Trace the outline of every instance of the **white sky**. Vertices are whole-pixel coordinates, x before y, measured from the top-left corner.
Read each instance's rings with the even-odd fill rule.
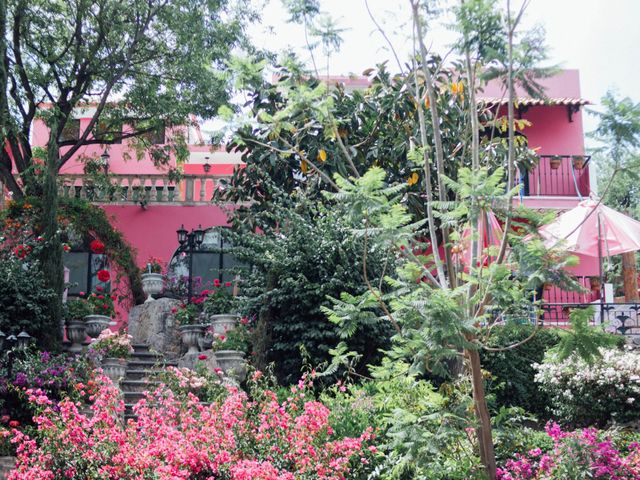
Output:
[[[640,101],[640,93],[634,84],[640,77],[640,0],[531,0],[525,19],[525,26],[540,23],[545,27],[552,62],[566,68],[576,68],[580,70],[582,96],[596,105],[608,88],[616,88],[619,93],[636,101]],[[344,42],[339,53],[331,59],[330,74],[335,75],[353,73],[357,74],[381,61],[392,58],[382,38],[369,17],[363,0],[320,0],[322,10],[338,20],[339,26],[350,29],[343,34]],[[253,27],[252,34],[257,43],[278,51],[291,46],[308,60],[304,47],[303,27],[288,24],[280,0],[271,0],[263,11],[262,25]],[[375,17],[392,39],[394,46],[404,61],[410,48],[408,38],[410,33],[408,0],[368,0]],[[449,45],[455,37],[447,29],[436,29],[434,45],[439,52],[442,45]],[[585,132],[595,128],[595,118],[585,114]],[[325,69],[322,55],[318,50],[317,57],[320,69]],[[512,0],[512,9],[519,7],[521,0]]]

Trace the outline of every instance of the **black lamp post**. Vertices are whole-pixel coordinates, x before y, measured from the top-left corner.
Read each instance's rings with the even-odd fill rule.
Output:
[[[188,297],[187,302],[191,304],[193,293],[193,253],[198,250],[204,241],[205,232],[200,225],[194,230],[192,229],[189,233],[182,224],[181,229],[177,230],[178,241],[180,245],[178,252],[185,252],[189,257],[188,282]]]
[[[104,169],[104,174],[107,175],[109,170],[109,164],[110,156],[107,149],[105,149],[103,153],[102,153],[100,157],[103,169]]]
[[[0,331],[0,354],[6,354],[7,358],[7,376],[9,379],[12,375],[13,364],[16,352],[14,347],[18,347],[19,349],[23,349],[27,347],[31,339],[30,335],[23,331],[17,337],[14,335],[7,335]]]

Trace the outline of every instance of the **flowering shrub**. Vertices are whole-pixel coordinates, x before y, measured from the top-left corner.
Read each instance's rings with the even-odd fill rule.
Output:
[[[131,343],[132,337],[124,332],[122,331],[116,333],[107,328],[101,332],[99,336],[95,339],[94,339],[89,347],[92,351],[104,358],[110,357],[113,358],[127,358],[132,354],[134,350]]]
[[[602,425],[612,421],[619,422],[626,422],[640,419],[640,352],[612,349],[601,349],[602,358],[591,364],[574,356],[556,364],[552,359],[536,365],[538,372],[535,377],[541,388],[548,395],[550,409],[557,418],[570,424],[579,426]]]
[[[162,273],[164,267],[164,263],[160,259],[156,257],[151,256],[147,259],[146,268],[142,273]]]
[[[636,442],[630,443],[625,451],[620,451],[615,447],[611,438],[604,436],[594,428],[590,428],[571,433],[565,432],[555,423],[549,423],[546,427],[546,432],[553,441],[553,449],[546,453],[539,448],[531,450],[525,455],[516,455],[515,459],[508,460],[504,466],[498,469],[498,480],[561,479],[579,479],[586,478],[599,479],[632,480],[640,478],[640,445]]]
[[[203,307],[203,311],[208,315],[235,313],[237,306],[237,302],[231,291],[228,289],[232,286],[232,282],[226,282],[222,284],[219,279],[214,279],[213,286],[210,290],[205,290],[200,294],[204,298]]]
[[[171,311],[177,323],[182,326],[198,324],[200,318],[201,308],[198,303],[182,303],[178,307],[174,307]]]
[[[116,299],[116,295],[110,295],[105,291],[103,287],[96,286],[96,291],[89,295],[86,300],[91,310],[91,314],[113,317],[115,314],[114,300]]]
[[[27,349],[15,358],[13,365],[11,376],[8,375],[6,358],[0,364],[0,418],[5,425],[12,421],[17,422],[16,427],[32,424],[32,407],[27,399],[26,391],[36,389],[46,392],[47,396],[54,401],[67,397],[77,401],[85,400],[86,396],[75,387],[79,385],[86,385],[91,382],[94,370],[86,358],[78,357],[72,357],[64,355],[55,355],[48,352],[41,352],[34,349]]]
[[[224,334],[213,333],[213,339],[212,350],[216,351],[221,350],[233,350],[247,352],[249,351],[251,345],[250,338],[251,340],[249,325],[249,321],[247,317],[243,317],[238,324],[232,329],[227,330]]]
[[[40,412],[36,419],[38,430],[33,438],[14,430],[1,435],[11,435],[18,448],[17,469],[10,474],[9,480],[56,480],[79,478],[84,480],[131,479],[153,478],[159,480],[201,479],[210,478],[242,480],[256,479],[273,480],[317,479],[336,480],[354,476],[365,469],[376,448],[368,447],[373,435],[369,430],[354,438],[334,439],[328,419],[330,412],[323,404],[309,399],[306,384],[295,387],[287,400],[280,404],[272,391],[254,383],[250,396],[232,387],[224,400],[207,405],[200,404],[196,396],[190,394],[186,401],[181,401],[163,385],[134,407],[136,419],[125,422],[122,417],[124,405],[119,392],[106,377],[98,377],[99,386],[89,415],[81,414],[73,401],[65,400],[56,405],[45,395],[34,391],[30,396],[33,403],[39,405]]]
[[[158,379],[168,387],[178,397],[188,398],[189,394],[195,394],[202,402],[209,402],[218,401],[226,397],[227,391],[222,382],[222,371],[216,372],[211,372],[205,364],[197,361],[195,370],[170,366],[158,374]],[[206,360],[207,356],[202,354],[202,360]]]

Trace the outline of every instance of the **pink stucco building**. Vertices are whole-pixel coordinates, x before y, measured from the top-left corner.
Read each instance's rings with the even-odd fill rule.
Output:
[[[205,144],[198,128],[191,127],[181,130],[188,142],[189,157],[183,165],[184,177],[177,185],[169,181],[164,171],[155,167],[147,156],[137,161],[127,140],[107,147],[95,145],[83,147],[61,171],[63,195],[84,197],[88,193],[83,181],[84,166],[81,158],[89,157],[98,158],[106,152],[108,156],[108,168],[122,192],[115,198],[97,199],[97,203],[112,217],[114,225],[137,250],[138,264],[143,266],[149,257],[157,257],[168,263],[177,248],[176,230],[182,225],[188,230],[201,225],[205,228],[226,225],[226,215],[221,207],[211,204],[210,199],[219,179],[231,175],[235,168],[241,168],[241,155],[212,150]],[[585,151],[581,107],[587,103],[580,95],[579,76],[577,70],[566,70],[542,82],[546,88],[547,100],[529,99],[524,92],[518,92],[517,116],[532,124],[520,132],[527,137],[530,148],[535,149],[540,157],[539,163],[521,179],[523,186],[522,195],[515,200],[536,209],[567,209],[576,206],[582,197],[588,197],[591,192],[590,167]],[[505,102],[504,86],[494,83],[484,88],[479,100],[503,109]],[[551,302],[579,302],[591,300],[585,297],[575,298],[568,293],[553,289],[544,292],[545,299]],[[46,144],[49,132],[40,120],[34,126],[32,144],[41,146]],[[585,277],[597,274],[597,261],[585,259],[576,270],[577,274]],[[93,112],[91,107],[76,110],[75,118],[81,132]],[[348,90],[367,86],[367,79],[350,79],[345,77],[333,79],[345,84]],[[161,143],[177,131],[168,129],[154,140]],[[175,158],[170,163],[175,167]]]

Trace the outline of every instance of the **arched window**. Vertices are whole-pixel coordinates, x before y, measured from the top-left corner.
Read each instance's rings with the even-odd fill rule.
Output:
[[[203,243],[193,254],[193,292],[196,294],[207,288],[207,284],[211,284],[215,278],[222,282],[233,281],[235,276],[235,272],[241,265],[230,251],[232,245],[223,233],[223,227],[213,227],[206,230]],[[189,259],[188,254],[178,248],[169,262],[168,271],[168,278],[175,283],[181,279],[187,279],[189,272]]]

